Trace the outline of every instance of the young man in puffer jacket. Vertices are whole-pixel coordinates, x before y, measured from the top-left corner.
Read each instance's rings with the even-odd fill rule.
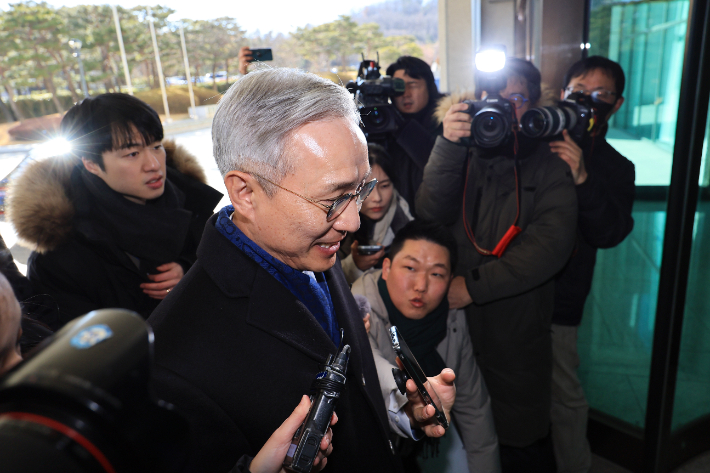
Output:
[[[103,94],[79,102],[67,112],[60,125],[60,134],[71,143],[72,152],[34,163],[10,186],[8,201],[9,218],[21,239],[35,248],[28,261],[27,276],[38,292],[51,295],[59,310],[58,320],[42,320],[55,330],[74,318],[95,309],[113,307],[133,310],[146,318],[182,277],[196,259],[196,249],[206,222],[222,195],[207,185],[204,173],[194,157],[170,141],[163,144],[163,128],[157,113],[141,100],[125,94]]]

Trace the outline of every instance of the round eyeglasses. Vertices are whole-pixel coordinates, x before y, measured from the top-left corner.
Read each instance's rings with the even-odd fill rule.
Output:
[[[529,103],[529,99],[525,98],[524,96],[520,94],[514,93],[509,96],[508,99],[515,107],[517,109],[521,109],[527,101]]]
[[[359,186],[357,190],[353,193],[344,194],[332,200],[333,203],[329,205],[325,204],[321,201],[310,198],[283,187],[262,176],[251,173],[252,175],[261,179],[281,189],[304,199],[314,204],[322,207],[327,211],[326,220],[330,222],[341,215],[351,200],[356,197],[356,203],[358,212],[361,210],[362,204],[377,184],[377,179],[372,180]]]
[[[616,100],[616,93],[605,89],[597,89],[590,91],[582,88],[578,88],[574,86],[569,86],[565,88],[565,98],[573,93],[581,92],[582,94],[587,95],[591,97],[593,101],[609,103],[614,103]]]

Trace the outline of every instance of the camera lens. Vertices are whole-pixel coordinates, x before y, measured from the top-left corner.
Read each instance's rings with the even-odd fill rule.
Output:
[[[368,119],[372,125],[376,127],[382,124],[386,119],[386,114],[379,110],[375,107],[368,116]]]
[[[535,138],[545,136],[545,133],[549,126],[552,120],[552,117],[549,112],[544,108],[536,108],[525,112],[521,118],[521,131],[527,136]]]
[[[474,116],[471,126],[471,131],[472,135],[475,139],[477,144],[482,147],[495,147],[502,143],[505,139],[509,130],[508,122],[500,112],[499,110],[492,108],[485,108]]]
[[[565,106],[551,106],[534,108],[526,112],[521,118],[521,127],[523,134],[529,137],[536,138],[542,138],[555,136],[561,133],[565,129],[570,129],[574,127],[576,123],[576,116]]]
[[[394,131],[396,129],[396,125],[392,111],[387,109],[393,106],[385,103],[385,105],[377,105],[360,108],[360,112],[363,129],[366,134],[382,134]]]

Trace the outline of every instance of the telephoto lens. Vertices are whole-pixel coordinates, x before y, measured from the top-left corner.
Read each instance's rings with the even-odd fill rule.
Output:
[[[558,137],[566,129],[574,141],[581,144],[595,125],[594,106],[589,97],[581,93],[573,93],[564,100],[559,102],[557,106],[536,107],[529,110],[520,118],[521,133],[531,138],[549,138]]]
[[[573,110],[563,102],[558,106],[551,106],[534,108],[526,112],[521,118],[521,131],[527,136],[533,138],[542,138],[555,136],[560,134],[565,129],[569,130],[574,128],[577,122],[577,118]]]
[[[350,345],[343,345],[335,357],[329,355],[323,371],[317,374],[311,389],[311,408],[304,422],[295,433],[283,464],[285,469],[299,473],[309,473],[320,448],[320,443],[328,428],[337,402],[345,386],[347,369],[350,351]]]

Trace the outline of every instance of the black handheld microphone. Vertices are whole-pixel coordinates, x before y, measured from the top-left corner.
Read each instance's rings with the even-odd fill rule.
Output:
[[[311,388],[311,405],[308,415],[303,423],[295,433],[283,464],[285,469],[299,473],[309,473],[319,450],[321,441],[328,429],[335,406],[345,386],[346,380],[346,374],[350,351],[350,345],[344,345],[339,350],[336,356],[329,355],[323,371],[317,374]],[[343,339],[341,331],[341,340]]]

